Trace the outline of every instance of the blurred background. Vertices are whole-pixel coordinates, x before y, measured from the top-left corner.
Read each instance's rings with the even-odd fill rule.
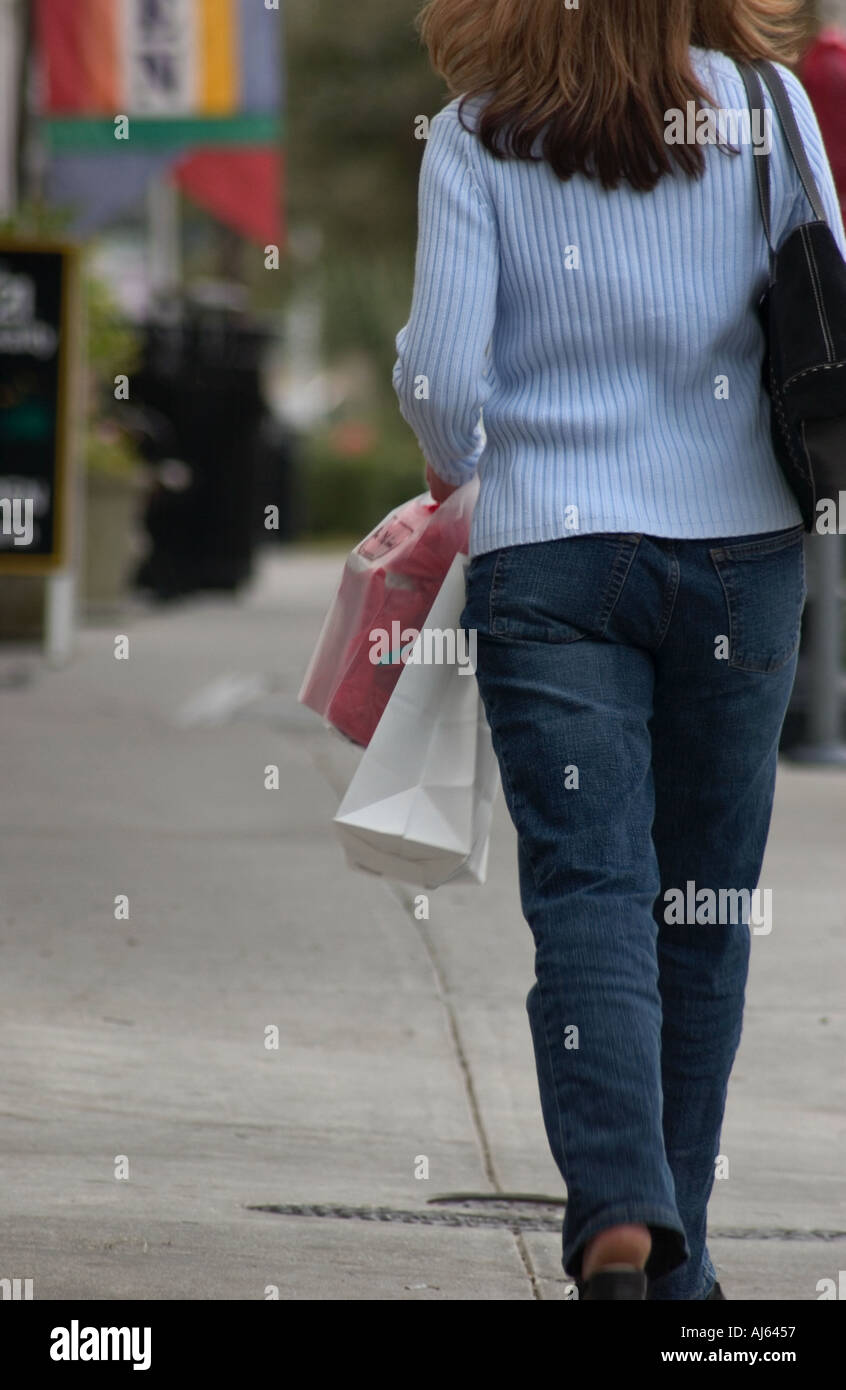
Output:
[[[198,23],[193,0],[139,5],[136,33],[118,32],[116,0],[0,0],[3,99],[0,108],[0,236],[31,245],[70,238],[82,247],[83,291],[78,333],[85,376],[83,604],[103,607],[129,586],[168,599],[205,587],[234,588],[247,580],[257,545],[360,537],[395,503],[421,490],[422,464],[415,441],[397,412],[391,384],[395,338],[410,305],[420,144],[413,137],[414,116],[436,111],[444,101],[412,29],[417,4],[364,0],[353,24],[338,24],[336,5],[306,0],[200,0]],[[0,570],[3,634],[35,636],[42,620],[43,580],[14,580]],[[14,446],[9,427],[3,433],[3,475],[15,474]],[[129,117],[125,140],[114,126],[117,112]],[[115,400],[118,374],[130,380]]]
[[[431,71],[413,25],[419,0],[359,0],[354,23],[340,23],[332,0],[140,0],[126,8],[114,0],[0,0],[0,245],[72,241],[82,251],[79,303],[59,327],[78,375],[52,403],[57,431],[67,410],[58,462],[42,461],[38,484],[53,535],[53,559],[40,564],[0,534],[0,640],[45,640],[55,655],[67,653],[70,621],[115,611],[127,598],[170,601],[201,590],[236,591],[253,576],[256,558],[276,546],[347,546],[423,485],[419,447],[398,413],[391,383],[395,337],[410,307],[416,228],[416,189],[423,144],[415,121],[440,109],[448,97]],[[845,199],[846,0],[806,0],[807,51],[799,70],[817,108]],[[838,590],[825,619],[827,675],[809,676],[806,658],[814,611],[809,604],[800,671],[784,745],[803,741],[814,680],[829,687],[816,741],[831,744],[843,708],[840,677],[832,677],[832,643],[845,661],[841,577],[829,557],[825,591]],[[11,498],[24,487],[22,458],[32,441],[32,401],[11,405],[32,361],[0,352],[0,491]],[[60,566],[58,529],[64,527],[72,564]],[[44,578],[50,563],[68,582]]]

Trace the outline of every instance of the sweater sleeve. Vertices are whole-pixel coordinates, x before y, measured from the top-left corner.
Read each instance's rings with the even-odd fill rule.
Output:
[[[783,65],[775,64],[783,79],[800,131],[810,166],[815,177],[830,228],[842,254],[846,257],[846,241],[839,197],[818,119],[806,89],[798,77]],[[792,159],[786,154],[786,161],[789,165],[790,187],[796,190],[792,206],[784,228],[783,236],[802,223],[812,220],[814,215]]]
[[[472,146],[477,137],[460,125],[455,101],[432,120],[421,166],[418,203],[418,236],[413,294],[409,320],[396,337],[398,357],[393,370],[393,382],[402,415],[414,431],[427,462],[446,483],[461,484],[472,478],[485,444],[480,412],[492,388],[485,361],[495,321],[499,268],[498,234],[494,207],[483,192]]]

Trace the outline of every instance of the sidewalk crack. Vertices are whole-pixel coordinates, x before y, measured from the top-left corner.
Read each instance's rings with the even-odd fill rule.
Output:
[[[482,1159],[484,1174],[496,1194],[503,1195],[504,1191],[496,1171],[491,1145],[485,1127],[469,1061],[463,1043],[456,1013],[450,998],[445,974],[430,934],[426,928],[426,922],[414,917],[414,895],[402,884],[385,879],[385,887],[400,904],[415,927],[428,958],[435,978],[439,999],[445,1014],[454,1052],[461,1072],[466,1096]],[[520,1227],[516,1225],[509,1228],[514,1239],[517,1252],[522,1263],[535,1300],[543,1301],[539,1279],[535,1270]]]

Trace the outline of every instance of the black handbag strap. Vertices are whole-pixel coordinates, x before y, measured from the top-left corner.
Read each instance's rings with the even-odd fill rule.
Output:
[[[756,65],[767,85],[780,119],[794,163],[799,174],[807,197],[817,220],[827,224],[826,212],[804,145],[792,105],[780,74],[769,60],[760,60]]]
[[[771,239],[771,163],[769,154],[753,154],[762,218],[766,238],[770,251],[771,273],[776,252]],[[738,61],[737,65],[739,69],[745,85],[750,109],[753,115],[757,112],[761,111],[763,124],[764,98],[763,88],[757,71],[744,62]]]
[[[739,60],[737,64],[744,82],[752,112],[761,111],[763,125],[764,95],[759,73],[764,77],[785,135],[791,156],[816,219],[827,224],[825,209],[805,149],[793,109],[781,77],[776,68],[767,60],[758,60],[753,67]],[[754,158],[763,223],[771,258],[771,272],[776,251],[772,241],[771,196],[771,155],[755,153]]]

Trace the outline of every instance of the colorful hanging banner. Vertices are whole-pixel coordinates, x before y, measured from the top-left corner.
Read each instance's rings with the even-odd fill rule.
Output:
[[[111,117],[118,113],[154,118],[201,120],[261,113],[276,119],[280,103],[280,9],[267,9],[262,0],[37,0],[37,37],[44,64],[46,114],[53,119]]]
[[[213,153],[228,154],[226,168],[231,176],[237,169],[231,158],[239,152],[249,153],[252,170],[263,170],[263,183],[255,189],[262,208],[231,208],[230,225],[278,229],[278,220],[267,214],[273,193],[266,179],[280,176],[281,121],[283,60],[280,3],[270,5],[264,0],[36,0],[36,42],[41,84],[42,133],[51,162],[50,195],[61,201],[71,195],[80,208],[77,230],[88,231],[113,215],[143,189],[150,176],[180,160],[180,175],[192,151],[203,151],[202,170],[195,171],[195,193],[214,186]],[[226,209],[231,202],[218,189],[212,201]]]

